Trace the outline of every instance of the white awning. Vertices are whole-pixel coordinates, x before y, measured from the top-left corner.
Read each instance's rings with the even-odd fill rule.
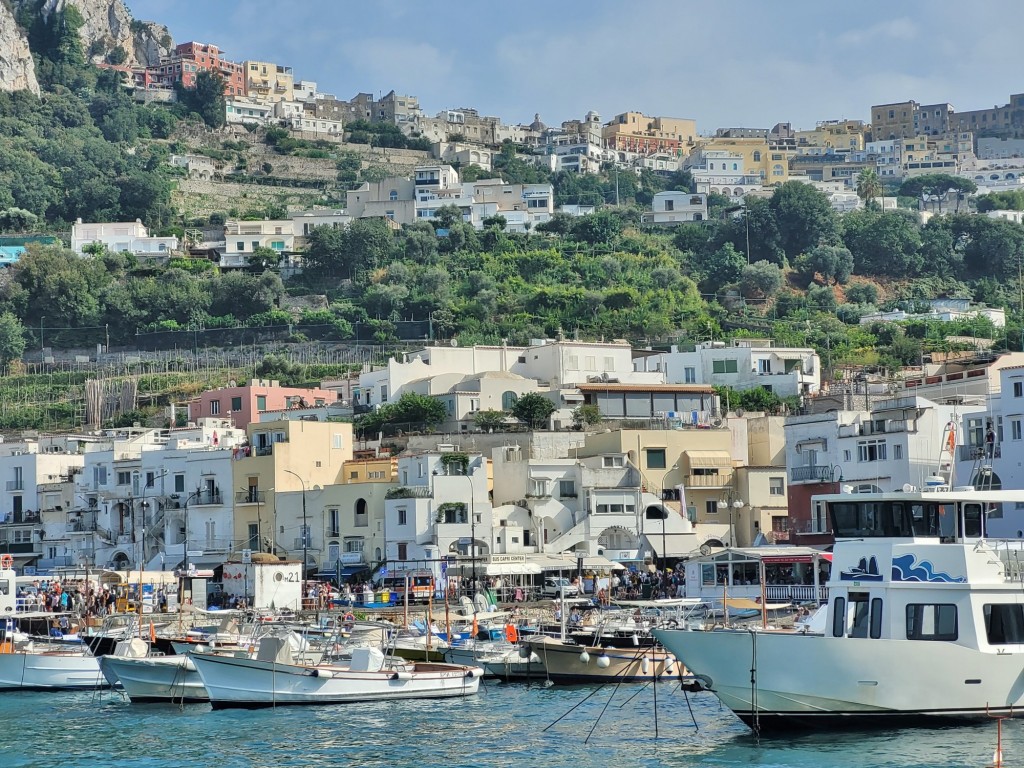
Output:
[[[726,451],[712,451],[687,450],[683,452],[688,459],[690,468],[700,467],[701,468],[717,468],[726,467],[730,468],[733,466],[731,455]]]
[[[572,553],[562,553],[560,554],[548,554],[537,557],[545,560],[538,560],[542,569],[546,571],[572,571],[578,569],[578,557]],[[624,566],[601,555],[596,556],[586,555],[583,559],[583,570],[597,570],[601,571],[626,570]]]

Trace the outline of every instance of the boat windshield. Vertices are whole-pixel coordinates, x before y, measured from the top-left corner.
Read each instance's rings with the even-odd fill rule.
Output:
[[[957,518],[954,504],[920,500],[904,501],[892,501],[874,498],[869,500],[846,500],[829,502],[828,507],[833,526],[833,530],[837,538],[862,538],[883,537],[887,538],[924,537],[952,538],[956,536]],[[979,534],[969,531],[967,536]]]

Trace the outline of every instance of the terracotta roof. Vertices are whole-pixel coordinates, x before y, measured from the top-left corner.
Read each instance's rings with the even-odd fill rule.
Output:
[[[708,385],[684,384],[632,384],[591,382],[578,384],[577,388],[582,392],[669,392],[703,394],[714,394],[714,388]]]

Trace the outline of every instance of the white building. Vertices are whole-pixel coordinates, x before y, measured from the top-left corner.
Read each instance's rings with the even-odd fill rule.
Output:
[[[151,237],[141,221],[109,223],[85,223],[79,218],[72,226],[71,249],[80,255],[84,255],[84,248],[91,245],[102,245],[109,251],[116,253],[125,252],[137,255],[154,256],[168,256],[179,247],[178,237]]]
[[[241,97],[230,97],[226,99],[225,114],[227,124],[250,125],[265,125],[274,119],[274,104]]]
[[[863,325],[879,322],[903,321],[916,319],[933,320],[945,322],[976,317],[983,317],[989,320],[996,327],[1005,327],[1006,323],[1005,310],[1001,308],[991,308],[972,304],[969,299],[942,298],[930,300],[931,310],[926,313],[909,313],[903,310],[896,310],[872,313],[861,317],[859,322]]]
[[[643,223],[671,226],[689,222],[697,222],[706,221],[708,216],[707,196],[703,194],[677,191],[665,191],[654,194],[652,201],[652,211],[643,213],[642,218]]]
[[[820,358],[812,348],[777,347],[768,339],[735,339],[729,347],[723,342],[701,342],[693,351],[682,352],[674,345],[671,352],[642,355],[634,357],[634,370],[639,371],[661,373],[669,383],[726,385],[738,390],[762,387],[783,397],[816,393],[820,387]]]
[[[255,250],[259,248],[269,248],[280,255],[288,254],[295,250],[293,221],[289,219],[276,220],[230,221],[225,222],[224,231],[225,248],[221,258],[221,267],[246,267]]]

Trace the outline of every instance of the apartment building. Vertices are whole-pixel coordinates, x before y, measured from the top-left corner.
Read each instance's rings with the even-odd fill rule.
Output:
[[[161,237],[151,237],[140,219],[133,222],[102,222],[86,223],[80,218],[72,225],[71,242],[71,249],[81,256],[88,245],[100,245],[114,253],[126,252],[141,256],[169,256],[180,247],[177,236]]]
[[[242,96],[246,95],[246,84],[242,65],[223,58],[222,52],[217,46],[194,41],[190,41],[176,46],[173,52],[158,65],[146,68],[136,75],[136,81],[139,86],[145,88],[153,86],[170,89],[179,81],[185,88],[195,88],[197,75],[202,71],[216,72],[224,79],[224,93],[225,97]]]
[[[225,244],[220,267],[246,268],[256,248],[268,248],[282,255],[295,251],[294,225],[291,219],[269,220],[227,221],[224,226],[224,236]]]
[[[281,101],[294,101],[294,77],[292,68],[270,62],[246,60],[243,64],[243,76],[245,80],[245,94],[252,99],[271,104]]]
[[[667,152],[684,156],[694,146],[697,136],[696,121],[692,119],[665,117],[651,117],[638,112],[627,112],[615,116],[611,121],[605,124],[602,130],[602,142],[604,147],[617,152],[629,152],[641,154],[650,154],[656,152]]]
[[[234,427],[245,430],[251,423],[259,421],[259,414],[293,408],[322,407],[337,401],[337,393],[326,389],[282,387],[277,380],[253,379],[250,383],[242,386],[222,387],[204,392],[188,404],[188,418],[195,423],[204,418],[214,418],[227,419]]]
[[[644,223],[663,226],[673,226],[684,223],[706,221],[708,216],[707,196],[705,194],[674,191],[665,191],[654,194],[652,201],[652,211],[642,213],[641,220]]]

